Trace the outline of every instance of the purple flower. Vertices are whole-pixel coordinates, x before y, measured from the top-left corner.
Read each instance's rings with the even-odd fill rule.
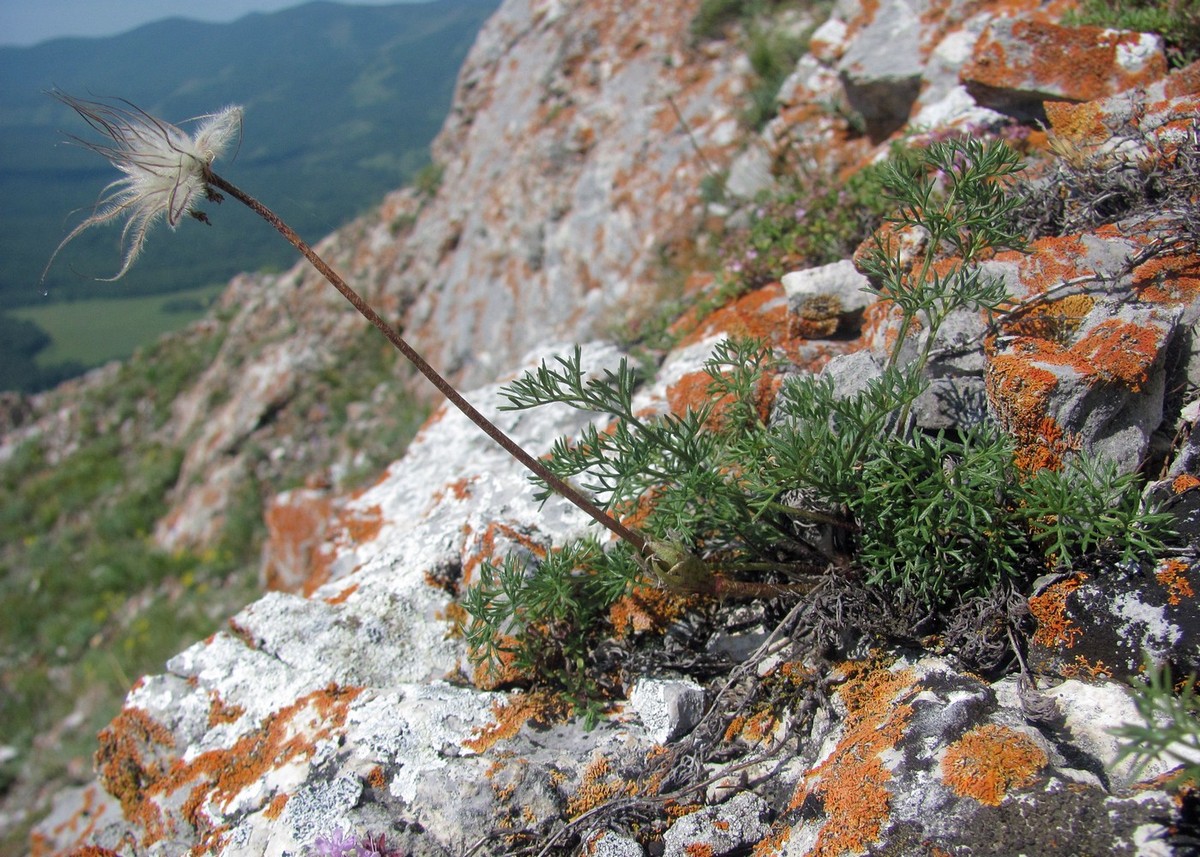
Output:
[[[343,831],[341,827],[337,827],[328,837],[322,836],[318,837],[314,844],[312,853],[324,857],[349,857],[356,848],[357,844],[354,838]]]
[[[381,833],[372,838],[369,834],[361,838],[359,857],[396,857],[397,852],[391,851],[387,848],[385,835]]]

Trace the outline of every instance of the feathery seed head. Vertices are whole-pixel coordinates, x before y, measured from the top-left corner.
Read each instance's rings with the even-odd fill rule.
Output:
[[[235,105],[189,121],[195,123],[193,134],[155,117],[128,102],[108,103],[79,99],[57,91],[51,95],[76,111],[91,127],[112,142],[97,143],[71,138],[76,142],[104,156],[125,175],[106,186],[92,214],[70,232],[54,251],[46,271],[64,246],[87,228],[125,218],[122,240],[124,255],[121,270],[107,281],[119,279],[129,270],[142,248],[149,229],[163,216],[173,230],[185,214],[206,219],[195,207],[201,198],[219,198],[208,189],[207,176],[209,167],[240,134],[243,109]]]

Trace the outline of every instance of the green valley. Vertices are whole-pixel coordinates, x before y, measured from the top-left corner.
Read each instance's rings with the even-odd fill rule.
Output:
[[[120,229],[92,229],[65,247],[43,282],[41,273],[61,239],[91,211],[101,187],[118,176],[105,164],[67,139],[78,130],[77,119],[45,92],[54,88],[84,97],[122,97],[177,124],[234,102],[246,110],[242,145],[232,160],[220,163],[221,172],[270,204],[304,236],[316,240],[377,203],[385,193],[411,181],[429,161],[428,147],[448,111],[458,71],[482,24],[499,0],[438,0],[388,6],[354,6],[318,2],[220,25],[173,18],[103,39],[60,38],[33,47],[0,47],[0,190],[6,202],[0,215],[0,363],[8,368],[0,387],[36,390],[80,369],[132,352],[133,348],[188,320],[186,312],[161,317],[142,334],[131,328],[64,345],[55,329],[43,328],[55,342],[42,349],[38,329],[17,321],[12,310],[40,325],[46,317],[83,309],[72,301],[173,294],[221,283],[240,271],[279,268],[293,263],[293,251],[239,206],[207,206],[212,227],[188,220],[173,234],[156,229],[134,269],[119,282],[101,282],[121,267]],[[111,338],[125,339],[127,349],[113,352]]]

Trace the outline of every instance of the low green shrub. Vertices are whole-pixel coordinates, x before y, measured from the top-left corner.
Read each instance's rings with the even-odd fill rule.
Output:
[[[578,351],[526,374],[506,388],[510,406],[519,410],[559,402],[601,416],[573,440],[559,440],[547,460],[552,472],[592,492],[606,510],[635,518],[657,557],[646,562],[625,542],[603,550],[594,541],[569,545],[542,558],[510,557],[467,597],[468,638],[476,661],[552,682],[586,698],[605,683],[588,665],[588,654],[607,633],[607,609],[632,588],[659,581],[678,591],[720,591],[711,581],[753,571],[764,582],[831,574],[854,577],[924,611],[941,611],[1001,587],[1021,588],[1039,574],[1104,549],[1132,562],[1150,558],[1164,544],[1166,518],[1143,505],[1134,479],[1085,462],[1064,473],[1021,474],[1013,464],[1013,442],[993,425],[930,435],[913,428],[911,406],[926,387],[924,371],[940,326],[953,311],[994,311],[1006,298],[1002,285],[981,275],[977,262],[999,248],[1020,246],[1020,238],[1004,225],[1013,203],[1005,187],[1021,165],[1004,144],[950,139],[884,165],[877,180],[897,209],[889,221],[927,231],[925,251],[906,263],[880,240],[867,255],[875,291],[899,309],[901,335],[879,376],[851,395],[835,389],[832,380],[805,375],[786,378],[769,414],[762,398],[784,367],[757,341],[722,341],[703,368],[709,379],[707,400],[683,414],[642,415],[632,401],[641,375],[626,363],[593,376],[586,374]],[[672,564],[683,573],[708,579],[710,584],[690,587],[662,572]]]
[[[444,177],[444,166],[435,162],[431,162],[419,170],[414,177],[412,184],[421,197],[430,198],[435,196],[440,188]]]
[[[727,26],[740,20],[755,7],[762,4],[756,0],[702,0],[690,26],[693,36],[699,39],[712,39],[719,38]]]

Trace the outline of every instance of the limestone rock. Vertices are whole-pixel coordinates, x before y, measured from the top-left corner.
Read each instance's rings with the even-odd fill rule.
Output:
[[[801,313],[816,300],[822,298],[836,302],[839,314],[860,312],[877,298],[865,290],[869,284],[866,278],[857,272],[851,260],[841,260],[824,266],[787,273],[782,277],[781,282],[795,312]]]
[[[1195,566],[1177,559],[1165,559],[1158,565],[1153,580],[1110,574],[1099,577],[1080,572],[1052,583],[1030,599],[1030,608],[1038,624],[1031,641],[1030,664],[1039,671],[1068,677],[1129,679],[1142,673],[1145,658],[1159,665],[1170,665],[1175,673],[1184,675],[1200,669],[1200,608],[1194,592],[1200,573]]]
[[[907,643],[835,642],[818,659],[792,638],[743,673],[693,680],[687,713],[670,711],[668,687],[644,680],[591,729],[529,693],[476,687],[455,624],[459,598],[489,560],[541,552],[590,530],[587,518],[562,501],[537,505],[523,472],[458,413],[438,408],[405,453],[365,489],[345,494],[337,483],[355,460],[305,387],[370,333],[313,274],[300,269],[235,279],[223,299],[223,326],[187,335],[220,337],[219,357],[175,402],[161,433],[187,449],[178,489],[156,535],[163,546],[204,545],[248,478],[277,479],[282,460],[315,465],[312,485],[273,498],[265,577],[277,588],[236,614],[225,629],[173,657],[163,674],[141,679],[100,741],[97,785],[66,795],[35,835],[40,855],[103,847],[127,857],[205,852],[224,856],[301,854],[321,837],[379,835],[410,856],[503,852],[504,847],[561,845],[597,855],[907,853],[1158,853],[1176,808],[1169,793],[1120,762],[1107,726],[1138,717],[1120,677],[1136,671],[1142,652],[1183,667],[1200,664],[1194,566],[1167,560],[1150,580],[1072,576],[1050,581],[1033,598],[1032,676],[989,679]],[[567,408],[501,412],[497,376],[566,351],[613,315],[644,313],[662,247],[687,243],[704,215],[700,179],[747,151],[734,172],[748,194],[797,140],[809,163],[841,172],[879,156],[890,133],[921,116],[939,133],[1000,122],[998,112],[1035,112],[1049,98],[1080,101],[1145,83],[1143,95],[1045,109],[1056,134],[1089,146],[1114,117],[1138,115],[1170,136],[1195,109],[1195,70],[1162,77],[1157,43],[1138,34],[1083,34],[1047,22],[1036,0],[997,3],[841,0],[781,91],[779,115],[749,149],[736,121],[745,68],[730,41],[694,46],[687,31],[696,1],[615,4],[606,0],[507,0],[484,30],[461,75],[452,115],[434,149],[443,182],[427,195],[403,190],[320,246],[440,366],[473,388],[467,397],[536,455],[590,418]],[[1200,309],[1192,254],[1141,257],[1154,236],[1144,219],[1039,240],[1028,254],[1001,253],[985,265],[1023,306],[998,320],[964,312],[947,321],[933,352],[930,395],[917,407],[922,426],[939,429],[994,417],[1016,436],[1022,467],[1055,466],[1081,448],[1134,470],[1154,449],[1156,432],[1197,423],[1171,392],[1200,374],[1188,340]],[[844,395],[873,378],[896,333],[894,313],[865,295],[849,259],[740,296],[687,327],[633,403],[638,414],[685,413],[708,396],[704,361],[724,336],[760,337],[796,372],[827,372]],[[697,643],[697,653],[747,660],[772,631],[764,606]],[[0,449],[36,431],[70,449],[74,421],[68,393],[35,400],[37,416]],[[1162,452],[1173,498],[1200,494],[1194,441]],[[355,403],[362,419],[385,408],[407,376],[400,372]],[[585,345],[585,364],[600,371],[622,357],[615,345]],[[1167,773],[1169,761],[1156,759],[1145,776]]]
[[[669,680],[648,678],[638,681],[630,692],[629,700],[632,707],[636,711],[652,740],[658,743],[668,743],[688,732],[699,720],[704,708],[704,689],[693,681]]]
[[[877,137],[885,137],[905,123],[920,91],[924,63],[921,54],[921,18],[928,4],[923,0],[884,0],[879,6],[873,20],[860,31],[840,59],[839,71],[850,106],[862,116],[870,133]]]
[[[297,489],[274,496],[270,501],[264,515],[268,536],[264,548],[262,574],[264,589],[294,592],[303,591],[315,562],[315,553],[322,542],[333,511],[333,504],[328,491],[317,489]]]
[[[1165,807],[1160,798],[1115,797],[1086,777],[1078,777],[1062,746],[1031,726],[990,687],[929,658],[915,662],[899,661],[878,672],[854,673],[840,696],[849,705],[842,724],[828,733],[814,765],[799,779],[784,815],[773,824],[774,854],[858,853],[868,848],[905,854],[931,844],[950,852],[995,849],[1002,853],[1052,854],[1057,848],[1046,844],[1050,830],[1073,830],[1072,848],[1081,853],[1133,853],[1142,827],[1163,831],[1155,820]]]
[[[616,835],[610,831],[605,831],[587,843],[585,853],[590,857],[644,857],[645,852],[634,840]]]
[[[971,95],[982,105],[1022,117],[1042,117],[1041,102],[1055,100],[1090,101],[1157,80],[1166,74],[1166,63],[1159,37],[1150,34],[1114,31],[1093,27],[1064,27],[1034,19],[1001,17],[994,19],[977,44],[971,61],[962,69],[962,79]]]
[[[737,852],[762,840],[769,830],[770,809],[766,802],[752,793],[745,792],[720,805],[700,810],[680,819],[664,835],[665,857],[683,857],[698,853],[712,854],[716,857]]]
[[[1168,299],[1151,305],[1127,303],[1119,295],[1137,289],[1138,273],[1121,274],[1124,262],[1136,253],[1136,241],[1113,233],[1102,236],[1073,236],[1037,242],[1026,255],[1009,254],[985,267],[996,276],[1013,277],[1013,294],[1033,296],[1072,277],[1104,276],[1111,271],[1117,282],[1098,299],[1085,293],[1042,305],[1035,301],[1007,321],[1005,335],[988,364],[987,389],[1003,423],[1032,456],[1043,462],[1057,461],[1068,447],[1080,448],[1109,460],[1125,470],[1137,469],[1146,454],[1152,434],[1163,420],[1162,406],[1169,354],[1181,320],[1191,302]],[[1047,280],[1050,264],[1055,270]]]

